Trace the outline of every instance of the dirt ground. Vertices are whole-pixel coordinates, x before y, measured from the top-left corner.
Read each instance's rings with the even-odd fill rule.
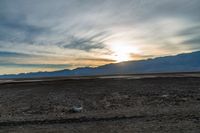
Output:
[[[172,74],[169,76],[159,76],[136,78],[129,78],[123,77],[100,78],[96,77],[88,78],[64,78],[47,80],[47,79],[21,81],[13,82],[0,82],[0,133],[73,133],[153,133],[163,133],[167,132],[172,133],[200,133],[200,77],[192,75],[177,76]],[[83,108],[82,112],[76,113],[71,112],[72,107],[80,104]]]

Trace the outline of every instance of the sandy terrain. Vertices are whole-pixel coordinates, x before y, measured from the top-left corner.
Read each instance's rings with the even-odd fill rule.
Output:
[[[155,132],[184,133],[200,133],[200,78],[199,74],[183,74],[153,75],[133,76],[129,75],[116,77],[111,76],[109,77],[100,76],[102,77],[82,78],[71,78],[43,79],[15,80],[10,80],[6,82],[1,81],[0,86],[0,132],[39,133],[53,132],[74,133],[84,132],[85,133],[126,133],[132,133],[136,132],[147,133]],[[79,113],[74,113],[70,111],[74,105],[82,105],[83,111]]]

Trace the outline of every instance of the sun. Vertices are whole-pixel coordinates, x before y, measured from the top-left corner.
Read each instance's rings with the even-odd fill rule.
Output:
[[[117,62],[121,62],[130,60],[130,56],[124,48],[124,47],[118,49],[117,47],[117,50],[115,49],[116,50],[114,54],[114,58]]]
[[[113,59],[117,61],[115,62],[121,62],[130,60],[133,58],[129,55],[131,55],[131,53],[137,53],[138,51],[138,49],[137,48],[127,44],[126,45],[123,43],[117,43],[113,44],[111,49],[113,52]]]

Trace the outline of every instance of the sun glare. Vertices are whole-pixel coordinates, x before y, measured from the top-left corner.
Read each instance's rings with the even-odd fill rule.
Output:
[[[112,45],[112,48],[111,48],[114,53],[113,55],[114,57],[113,56],[114,60],[117,60],[115,61],[120,62],[127,61],[132,59],[131,54],[134,53],[138,53],[138,49],[137,48],[127,44],[126,46],[124,43],[116,43]]]

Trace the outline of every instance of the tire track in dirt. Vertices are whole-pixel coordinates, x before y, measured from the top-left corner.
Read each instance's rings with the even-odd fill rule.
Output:
[[[98,118],[94,117],[90,118],[86,117],[75,118],[61,119],[57,119],[47,120],[49,119],[41,120],[33,120],[27,121],[29,120],[25,121],[14,121],[0,122],[0,127],[3,126],[14,126],[31,125],[35,125],[52,124],[56,124],[73,123],[77,123],[90,122],[107,121],[123,120],[134,119],[138,119],[145,118],[145,116],[128,116],[130,117],[123,116],[119,117],[121,116],[116,116],[114,117],[110,117]]]
[[[146,115],[136,116],[122,116],[104,117],[84,117],[76,118],[58,119],[54,119],[36,120],[18,121],[12,121],[0,122],[0,127],[5,126],[16,126],[33,125],[58,124],[65,124],[70,123],[68,124],[74,123],[78,123],[93,122],[110,121],[126,120],[135,119],[146,119],[146,121],[156,120],[169,119],[182,119],[180,120],[186,119],[191,120],[197,123],[200,123],[200,116],[190,115],[183,116],[176,114],[167,115],[165,114],[162,114],[158,115],[151,115],[144,116]],[[179,117],[176,117],[177,116]]]

